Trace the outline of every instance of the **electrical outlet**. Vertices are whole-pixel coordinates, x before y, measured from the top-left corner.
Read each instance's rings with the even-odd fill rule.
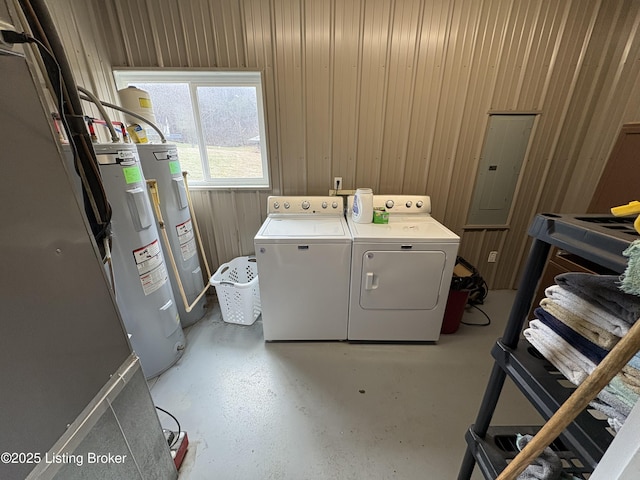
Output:
[[[334,190],[339,190],[343,189],[342,178],[343,177],[334,177],[333,186]]]
[[[497,261],[498,251],[490,251],[488,257],[488,263],[494,263]]]

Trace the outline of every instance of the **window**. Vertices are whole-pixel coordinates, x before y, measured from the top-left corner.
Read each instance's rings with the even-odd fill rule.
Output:
[[[156,119],[156,124],[163,132],[167,140],[177,145],[182,168],[189,172],[189,183],[194,186],[243,187],[263,188],[269,186],[268,167],[262,91],[262,81],[260,72],[241,72],[190,70],[147,69],[143,70],[114,70],[114,78],[118,89],[134,86],[148,92],[151,98]],[[151,141],[159,139],[155,132],[147,128],[147,134]]]

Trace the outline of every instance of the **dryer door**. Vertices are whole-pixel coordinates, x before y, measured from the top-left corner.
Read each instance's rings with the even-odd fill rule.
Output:
[[[399,310],[429,310],[436,307],[445,265],[446,255],[443,251],[366,251],[362,258],[362,274],[360,288],[360,305],[362,309]]]

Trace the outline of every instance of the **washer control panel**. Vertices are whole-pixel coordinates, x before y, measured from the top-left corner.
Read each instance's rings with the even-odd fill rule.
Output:
[[[344,200],[342,197],[330,196],[269,196],[267,200],[267,214],[315,214],[338,215],[343,215],[344,209]]]

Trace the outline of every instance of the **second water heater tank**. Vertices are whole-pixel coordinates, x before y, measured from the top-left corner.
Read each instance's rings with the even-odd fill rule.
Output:
[[[160,237],[166,253],[171,248],[187,300],[191,305],[204,288],[200,259],[188,202],[186,189],[176,145],[169,143],[161,144],[138,144],[137,147],[145,178],[157,180],[160,208],[169,242],[167,246],[162,236]],[[187,313],[179,288],[176,275],[172,268],[168,265],[169,276],[183,327],[190,326],[203,317],[206,311],[205,295]]]

